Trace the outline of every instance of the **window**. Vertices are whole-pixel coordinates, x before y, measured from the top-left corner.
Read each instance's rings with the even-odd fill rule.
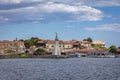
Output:
[[[53,44],[52,47],[54,47]]]

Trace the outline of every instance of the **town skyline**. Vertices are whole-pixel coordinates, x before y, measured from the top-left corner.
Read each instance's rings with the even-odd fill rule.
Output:
[[[80,42],[85,42],[86,44],[86,41],[91,43],[91,44],[95,42],[96,43],[100,44],[104,44],[105,47],[108,48],[113,45],[107,46],[107,45],[105,41],[103,40],[94,40],[90,37],[88,37],[80,40],[76,39],[66,40],[60,39],[58,37],[58,39],[60,43],[61,42],[65,43],[63,42],[72,43],[71,41]],[[28,39],[18,39],[17,37],[13,40],[0,40],[1,42],[4,41],[2,42],[11,41],[23,41],[21,42],[27,41],[33,39],[37,39],[39,44],[39,41],[45,41],[43,42],[50,41],[52,42],[56,40],[56,35],[54,39],[44,39],[37,37],[32,37]],[[58,36],[58,34],[57,32],[57,38]],[[118,46],[114,45],[115,46],[117,47]],[[118,48],[119,47],[120,47],[119,45]],[[56,33],[55,32],[55,34],[56,34]]]
[[[92,1],[84,0],[75,0],[77,1],[71,0],[67,0],[63,1],[61,0],[57,1],[53,0],[46,1],[48,0],[22,0],[7,0],[3,1],[0,1],[0,40],[15,40],[16,36],[19,39],[28,39],[32,37],[38,37],[45,40],[50,39],[54,40],[54,36],[55,32],[58,32],[59,38],[61,40],[71,40],[73,39],[82,40],[86,38],[90,37],[94,40],[103,40],[106,42],[107,46],[108,47],[112,45],[116,45],[118,48],[120,45],[120,37],[119,39],[120,31],[120,19],[119,21],[120,15],[120,1],[118,0],[99,0],[101,1],[95,0],[90,0]]]

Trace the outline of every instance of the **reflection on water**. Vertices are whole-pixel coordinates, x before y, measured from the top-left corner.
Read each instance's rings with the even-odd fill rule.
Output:
[[[66,59],[1,59],[0,62],[0,80],[120,80],[120,58],[70,58]]]

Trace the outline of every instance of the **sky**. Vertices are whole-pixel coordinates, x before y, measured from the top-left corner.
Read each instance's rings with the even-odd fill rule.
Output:
[[[32,37],[38,37],[42,39],[52,39],[52,41],[55,37],[55,33],[57,32],[60,40],[71,40],[73,39],[82,40],[86,38],[90,37],[94,40],[104,40],[106,43],[107,47],[111,46],[112,45],[116,45],[118,48],[120,45],[120,0],[0,0],[0,40],[13,40],[17,38],[20,39],[28,39]]]

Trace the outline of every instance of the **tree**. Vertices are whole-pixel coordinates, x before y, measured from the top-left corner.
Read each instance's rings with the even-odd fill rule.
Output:
[[[96,50],[100,50],[102,48],[100,46],[96,44],[92,44],[92,47]]]
[[[35,52],[39,53],[40,52],[47,52],[42,48],[38,48]]]
[[[93,42],[92,38],[88,37],[87,39],[83,39],[83,41]]]
[[[92,44],[92,47],[96,50],[108,50],[108,48],[100,46],[101,45],[96,44]]]
[[[109,48],[109,52],[113,53],[117,53],[116,52],[117,49],[115,45],[111,45]]]
[[[21,41],[25,41],[22,39],[18,40]]]
[[[26,40],[25,39],[24,44],[26,48],[31,48],[29,47],[34,45],[34,43],[30,40]]]
[[[30,39],[35,46],[37,46],[37,44],[40,39],[37,37],[33,37]]]

